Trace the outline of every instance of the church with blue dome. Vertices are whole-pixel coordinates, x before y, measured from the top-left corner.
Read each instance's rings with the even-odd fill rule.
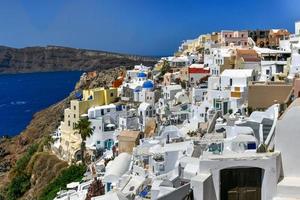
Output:
[[[152,81],[148,80],[143,83],[143,88],[146,89],[153,89],[154,87],[154,83]]]

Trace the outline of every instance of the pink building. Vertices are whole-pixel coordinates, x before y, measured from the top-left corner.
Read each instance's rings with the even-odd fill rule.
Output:
[[[248,31],[238,31],[226,30],[222,30],[220,36],[220,43],[225,46],[229,46],[232,42],[235,46],[241,46],[243,47],[248,45]]]

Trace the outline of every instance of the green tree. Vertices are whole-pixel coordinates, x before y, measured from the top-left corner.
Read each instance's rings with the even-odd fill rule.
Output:
[[[170,66],[168,61],[164,60],[162,66],[162,67],[160,71],[160,77],[163,77],[165,73],[166,73],[170,70]]]
[[[82,140],[81,145],[81,159],[83,164],[85,163],[84,160],[85,162],[84,158],[85,144],[86,139],[92,135],[93,133],[93,129],[90,127],[91,123],[87,118],[82,118],[77,122],[79,123],[75,123],[74,129],[76,130],[75,133],[80,135]]]

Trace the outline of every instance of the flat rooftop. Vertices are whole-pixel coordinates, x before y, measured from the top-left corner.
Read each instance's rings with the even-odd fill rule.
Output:
[[[267,159],[273,157],[279,156],[280,154],[279,152],[275,152],[259,153],[252,152],[234,153],[235,152],[230,153],[226,152],[227,153],[219,155],[217,154],[213,154],[205,155],[200,157],[200,160],[221,160],[260,160]]]

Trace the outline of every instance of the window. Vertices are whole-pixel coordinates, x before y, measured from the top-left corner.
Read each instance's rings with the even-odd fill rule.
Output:
[[[74,114],[74,118],[76,118],[76,114]]]
[[[276,73],[283,73],[283,67],[284,69],[283,65],[277,65],[276,68]]]
[[[97,129],[95,128],[97,127],[93,126],[93,130]]]
[[[254,142],[249,142],[247,145],[247,149],[256,149],[256,143]]]
[[[229,81],[231,82],[229,83],[231,87],[232,85],[232,80],[231,77]]]
[[[111,112],[110,111],[109,107],[107,110],[107,113]]]
[[[241,37],[244,37],[244,34],[242,34]]]
[[[97,141],[98,146],[101,142],[99,141]]]
[[[68,124],[69,128],[70,127],[70,123],[71,123],[69,119]]]
[[[225,38],[227,38],[227,34],[225,34]]]
[[[114,93],[112,91],[110,94],[110,97],[113,97],[114,95]]]
[[[76,106],[73,106],[73,109],[76,110]]]

